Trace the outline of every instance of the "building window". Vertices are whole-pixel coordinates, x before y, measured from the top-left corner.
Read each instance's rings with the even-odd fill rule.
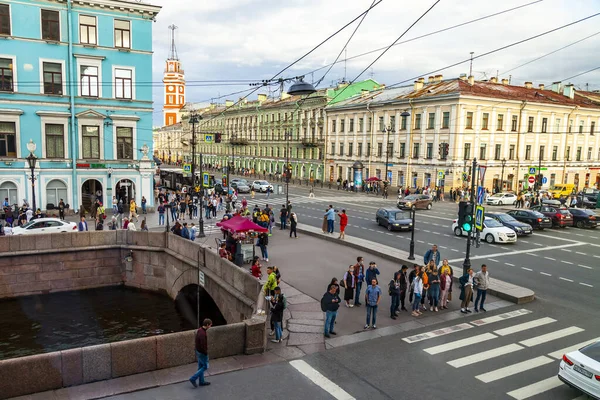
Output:
[[[427,143],[426,146],[426,158],[428,159],[432,159],[433,157],[433,143]]]
[[[351,118],[349,120],[349,132],[354,132],[354,120],[355,119]]]
[[[594,134],[595,127],[595,123],[596,122],[592,121],[590,127],[590,135],[593,136]]]
[[[552,161],[557,161],[558,157],[558,146],[553,146],[552,157]]]
[[[364,120],[363,118],[359,118],[358,121],[358,132],[364,132]]]
[[[546,133],[547,131],[547,126],[548,120],[547,118],[543,118],[542,121],[542,133]]]
[[[127,49],[131,47],[131,37],[130,22],[122,20],[114,20],[115,47],[120,48],[125,48]]]
[[[385,130],[384,117],[379,117],[379,131],[383,132]]]
[[[331,151],[330,154],[331,156],[335,156],[335,143],[333,142],[331,142],[331,148],[330,146]],[[287,150],[286,151],[287,153]],[[287,155],[286,156],[287,158]]]
[[[489,120],[489,113],[483,113],[482,118],[482,129],[484,130],[488,130]]]
[[[344,155],[344,143],[340,143],[340,148],[339,155],[343,157]]]
[[[414,143],[413,146],[413,157],[414,159],[418,159],[420,154],[420,143]]]
[[[494,159],[496,160],[500,160],[501,156],[501,144],[496,144],[495,146]]]
[[[9,198],[9,204],[17,204],[19,201],[18,193],[18,189],[16,185],[12,182],[5,181],[7,182],[0,183],[0,198],[3,202],[5,198]]]
[[[592,149],[593,149],[592,147],[588,147],[588,151],[587,158],[588,162],[590,160],[592,160]]]
[[[503,129],[503,125],[504,115],[502,114],[498,114],[497,117],[497,125],[496,130],[498,131],[502,131]]]
[[[485,144],[480,144],[480,150],[479,159],[481,160],[485,160],[487,155],[487,145]]]
[[[569,146],[568,145],[566,149],[565,156],[566,160],[569,161],[570,159],[570,151],[571,147]]]
[[[45,130],[46,158],[65,158],[64,149],[64,125],[60,124],[45,124]]]
[[[579,129],[579,133],[582,134],[583,134],[584,126],[584,121],[580,121]]]
[[[0,4],[0,35],[10,35],[11,33],[10,14],[10,10],[9,5],[5,4]]]
[[[123,69],[115,68],[115,97],[119,99],[132,99],[133,89],[132,83],[133,71],[128,69]]]
[[[472,129],[473,119],[473,112],[467,112],[466,121],[466,128],[468,129]]]
[[[46,204],[53,204],[57,207],[61,199],[67,199],[67,187],[65,183],[59,180],[55,179],[51,181],[46,185]]]
[[[98,97],[99,94],[98,67],[81,65],[80,68],[81,90],[81,96],[92,97]]]
[[[527,145],[526,147],[525,154],[525,159],[527,160],[531,160],[531,145]]]
[[[116,127],[117,137],[117,159],[133,159],[133,128],[129,127]]]
[[[377,152],[377,157],[381,157],[382,155],[382,143],[378,143]]]
[[[9,92],[13,92],[13,63],[12,59],[0,58],[0,91]]]
[[[60,41],[60,19],[58,11],[48,10],[41,10],[41,21],[42,39],[47,40],[56,41]]]
[[[357,149],[357,153],[358,157],[362,157],[363,144],[362,143],[358,143]]]
[[[371,117],[368,118],[367,132],[371,132],[372,128],[372,124],[373,122]]]
[[[429,113],[428,116],[428,124],[427,129],[434,129],[435,119],[435,113]]]
[[[471,157],[470,152],[471,148],[471,144],[470,143],[466,143],[464,144],[464,148],[463,159],[465,160],[469,160]]]
[[[84,44],[88,44],[97,45],[97,36],[96,17],[90,16],[80,15],[79,19],[80,31],[80,43]]]
[[[16,157],[16,126],[14,122],[4,122],[0,121],[0,157]]]
[[[517,130],[518,120],[518,116],[514,115],[516,116],[512,116],[511,125],[511,130],[512,132],[516,132]]]
[[[515,145],[513,144],[512,143],[509,147],[509,158],[510,160],[514,160],[515,152]]]
[[[63,94],[62,73],[62,65],[59,63],[43,62],[44,94],[50,94],[61,95]]]
[[[353,154],[353,143],[349,143],[348,151],[348,155],[350,158]]]
[[[390,126],[393,132],[394,131],[396,130],[396,125],[395,116],[390,116]]]
[[[543,145],[539,147],[539,160],[544,160],[545,146],[544,147]]]
[[[405,158],[405,155],[406,145],[403,141],[403,143],[400,143],[400,153],[399,157],[401,158]]]
[[[367,147],[366,156],[370,156],[371,154],[371,143],[367,143]]]
[[[407,128],[407,118],[406,116],[402,116],[401,119],[401,128],[399,129],[403,130],[406,130]]]
[[[442,129],[447,129],[449,128],[449,124],[450,112],[443,112]]]
[[[527,132],[531,133],[532,131],[533,133],[534,117],[529,117],[528,119],[528,123]]]
[[[568,131],[568,133],[572,133],[573,124],[573,120],[571,120],[573,119],[569,120]]]
[[[345,132],[345,118],[340,121],[340,132]]]
[[[337,120],[332,120],[332,133],[336,133]]]
[[[421,122],[422,114],[416,114],[415,119],[415,129],[421,129]]]
[[[100,159],[100,147],[99,126],[87,126],[83,125],[82,128],[82,139],[83,159]]]
[[[581,161],[582,151],[582,147],[578,146],[577,148],[576,157],[576,161]]]

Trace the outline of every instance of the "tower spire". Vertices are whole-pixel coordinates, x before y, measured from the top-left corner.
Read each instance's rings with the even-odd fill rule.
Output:
[[[175,30],[179,28],[175,25],[173,24],[168,27],[171,31],[170,35],[171,37],[171,46],[169,55],[169,59],[174,60],[178,60],[178,56],[176,47],[175,42]]]

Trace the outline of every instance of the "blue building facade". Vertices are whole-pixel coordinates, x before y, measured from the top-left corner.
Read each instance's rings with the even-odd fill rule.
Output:
[[[21,204],[24,199],[32,200],[31,170],[27,161],[33,141],[37,160],[35,172],[35,196],[38,208],[45,210],[63,199],[75,211],[82,205],[89,211],[91,202],[98,196],[109,208],[114,195],[126,201],[134,198],[139,205],[144,195],[149,206],[153,206],[153,164],[148,154],[152,155],[152,23],[161,7],[134,2],[114,0],[28,0],[12,1],[0,0],[0,202],[7,198],[11,204]]]

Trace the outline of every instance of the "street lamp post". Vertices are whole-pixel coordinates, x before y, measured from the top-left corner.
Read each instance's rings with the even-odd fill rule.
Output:
[[[506,163],[507,162],[505,158],[503,158],[501,162],[502,166],[501,175],[500,192],[502,192],[504,189],[504,171]]]
[[[285,131],[286,141],[286,162],[285,171],[286,193],[286,207],[288,206],[289,202],[289,183],[291,175],[290,156],[290,140],[291,132],[289,131]]]
[[[35,188],[35,175],[34,175],[37,159],[34,153],[36,149],[36,145],[31,138],[28,144],[27,142],[27,148],[30,154],[27,158],[28,163],[31,171],[31,179],[30,177],[31,182],[32,194],[32,205],[34,213],[37,209],[36,205]]]
[[[411,238],[409,252],[410,252],[408,258],[409,260],[413,260],[415,259],[414,254],[415,243],[414,242],[415,222],[416,216],[416,211],[413,207],[411,210],[412,215],[411,216],[412,221]]]

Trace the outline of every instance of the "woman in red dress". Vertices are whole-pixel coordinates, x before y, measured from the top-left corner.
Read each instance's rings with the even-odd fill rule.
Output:
[[[342,209],[341,213],[337,213],[340,218],[340,234],[339,239],[345,239],[345,229],[348,223],[348,217],[345,209]]]

